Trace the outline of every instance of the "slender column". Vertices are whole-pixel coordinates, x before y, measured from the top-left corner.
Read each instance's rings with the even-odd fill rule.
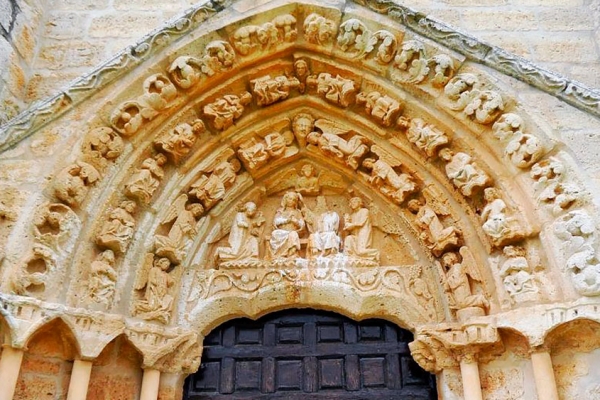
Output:
[[[460,367],[463,386],[464,398],[466,400],[483,400],[477,359],[474,354],[466,354],[461,357]]]
[[[84,400],[86,399],[89,383],[92,367],[92,362],[84,360],[75,360],[73,365],[68,392],[67,400]]]
[[[140,399],[141,400],[157,400],[158,396],[160,380],[160,371],[153,369],[144,369]]]
[[[537,399],[550,400],[557,400],[559,399],[550,353],[544,348],[535,350],[531,354],[531,359],[537,394]]]
[[[23,350],[4,345],[0,360],[0,400],[12,400],[14,395],[15,390],[24,353]]]

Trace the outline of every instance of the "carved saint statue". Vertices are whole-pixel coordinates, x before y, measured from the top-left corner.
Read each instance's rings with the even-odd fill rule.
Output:
[[[259,255],[259,240],[260,228],[265,222],[261,212],[257,212],[257,205],[253,202],[246,202],[243,206],[237,213],[233,222],[228,239],[229,247],[218,247],[215,252],[215,259],[219,264],[235,262],[242,265],[246,262],[258,261]]]
[[[486,204],[482,212],[481,217],[484,222],[482,226],[483,230],[489,237],[494,245],[499,247],[509,242],[517,240],[525,236],[518,219],[513,216],[509,215],[510,210],[496,189],[491,187],[484,190],[484,197]]]
[[[167,161],[166,155],[159,153],[152,158],[146,158],[142,163],[140,168],[128,181],[125,186],[125,194],[129,197],[137,200],[144,204],[149,204],[154,193],[158,188],[160,184],[160,180],[164,177],[164,171],[162,167]]]
[[[295,257],[301,248],[300,239],[300,234],[305,228],[306,224],[300,208],[302,200],[302,196],[295,192],[290,191],[285,193],[282,199],[280,207],[277,210],[273,222],[273,229],[268,247],[269,253],[269,258],[273,259],[284,258],[291,258]]]
[[[459,262],[459,258],[457,254],[453,252],[445,253],[442,257],[442,264],[445,269],[445,277],[444,281],[446,288],[450,293],[451,307],[460,310],[471,308],[478,308],[480,311],[473,310],[476,314],[483,315],[489,307],[489,303],[483,294],[474,294],[471,287],[471,280],[478,282],[483,282],[475,261],[471,253],[467,247],[463,247],[459,250],[462,257],[462,262]]]
[[[318,256],[324,257],[338,254],[340,248],[341,240],[339,235],[340,219],[337,212],[330,210],[324,196],[318,196],[317,201],[316,213],[307,209],[303,210],[311,233],[308,240],[308,245],[307,252],[310,258]]]
[[[362,165],[367,169],[371,171],[369,182],[379,189],[381,193],[390,198],[397,204],[401,204],[406,198],[410,194],[417,190],[416,184],[409,174],[402,173],[398,174],[391,165],[382,159],[374,160],[376,159],[368,158],[363,161]]]
[[[514,298],[522,298],[526,293],[536,294],[538,290],[531,274],[529,264],[525,255],[525,251],[522,247],[516,246],[507,246],[503,248],[503,252],[507,259],[502,265],[500,272],[500,276],[502,277],[504,286],[509,295]]]
[[[347,140],[339,136],[347,134],[351,131],[338,127],[330,121],[322,119],[315,121],[315,126],[323,132],[312,131],[307,135],[307,142],[312,145],[316,146],[327,155],[330,155],[339,160],[344,162],[354,170],[358,168],[361,159],[369,150],[367,139],[358,134],[353,136]]]
[[[90,131],[87,136],[83,148],[83,152],[87,156],[86,161],[100,168],[105,167],[109,160],[114,160],[120,156],[124,148],[124,143],[120,136],[110,127],[99,127]]]
[[[458,246],[460,240],[461,230],[453,226],[444,227],[440,219],[439,214],[448,216],[449,212],[443,209],[438,202],[434,201],[429,201],[425,203],[417,199],[409,200],[408,208],[411,213],[416,214],[416,223],[423,231],[424,235],[423,239],[432,244],[432,251],[435,256],[439,256],[446,251],[451,248]],[[436,205],[434,206],[429,205],[430,202]]]
[[[114,268],[115,261],[115,257],[112,250],[105,250],[98,255],[96,259],[92,263],[90,269],[90,276],[88,286],[88,294],[91,300],[97,303],[102,304],[106,307],[110,306],[114,296],[117,277],[117,274]]]
[[[84,162],[79,161],[63,169],[57,176],[54,187],[54,192],[56,197],[68,205],[74,207],[78,207],[83,203],[91,185],[100,179],[100,174],[93,166]]]
[[[388,127],[392,126],[396,121],[396,119],[402,110],[402,105],[396,100],[386,95],[383,95],[379,92],[373,91],[368,93],[363,92],[359,93],[356,100],[358,105],[364,105],[366,113],[370,115],[382,125]]]
[[[264,165],[272,158],[277,158],[282,156],[286,153],[286,148],[293,140],[293,136],[290,131],[289,134],[282,134],[278,132],[273,132],[266,135],[263,140],[257,142],[253,137],[250,141],[243,143],[238,151],[238,157],[242,160],[249,170],[254,170]]]
[[[435,301],[432,295],[426,282],[422,277],[422,267],[418,265],[413,265],[410,269],[409,281],[408,285],[409,289],[417,299],[419,299],[423,306],[431,316],[435,314]]]
[[[182,194],[174,202],[161,222],[161,224],[172,224],[166,236],[160,235],[155,235],[155,243],[156,255],[167,258],[174,264],[179,264],[182,260],[184,256],[185,244],[187,238],[196,233],[196,226],[197,219],[201,216],[204,211],[203,205],[197,203],[187,204],[188,198],[187,194]]]
[[[131,201],[123,201],[120,205],[109,214],[109,219],[102,227],[99,234],[96,237],[96,243],[100,246],[120,254],[124,253],[134,233],[135,220],[132,214],[135,212],[136,204]]]
[[[224,161],[215,166],[209,176],[203,175],[191,185],[189,195],[194,196],[201,202],[204,208],[206,212],[219,201],[224,198],[227,189],[233,185],[237,178],[237,172],[241,169],[241,164],[237,158]]]
[[[264,106],[272,104],[278,101],[287,99],[291,95],[291,90],[300,87],[300,81],[296,78],[289,78],[286,76],[278,76],[272,79],[270,75],[267,75],[262,77],[255,79],[250,82],[253,92],[256,97],[256,101],[259,106]]]
[[[444,148],[439,153],[440,158],[447,162],[445,169],[448,177],[464,196],[470,197],[476,187],[484,188],[490,184],[491,180],[487,174],[477,166],[470,155],[461,152],[454,154],[449,148]]]
[[[342,107],[348,107],[354,102],[356,95],[357,87],[354,81],[344,78],[339,75],[335,77],[328,73],[321,73],[317,76],[309,76],[306,81],[308,87],[317,87],[317,93],[330,102],[338,105]]]
[[[349,232],[344,241],[344,252],[347,256],[379,262],[379,250],[372,248],[372,225],[369,210],[364,207],[363,201],[360,197],[355,197],[350,200],[350,207],[353,213],[344,215],[344,230]]]
[[[181,123],[155,141],[155,144],[165,152],[170,154],[176,164],[190,152],[199,135],[205,131],[205,127],[203,121],[197,118],[191,125],[187,123]]]
[[[135,289],[143,292],[142,297],[135,302],[133,306],[133,314],[147,320],[155,320],[165,324],[169,322],[172,307],[174,299],[170,292],[175,282],[170,275],[169,271],[171,264],[168,258],[162,257],[156,257],[151,253],[146,256],[145,264],[140,270],[136,278]]]
[[[232,95],[226,95],[218,99],[212,103],[206,105],[203,110],[204,114],[213,118],[213,123],[216,129],[220,130],[224,130],[232,126],[234,121],[242,116],[245,105],[249,105],[252,100],[252,95],[248,92],[243,92],[240,96]]]

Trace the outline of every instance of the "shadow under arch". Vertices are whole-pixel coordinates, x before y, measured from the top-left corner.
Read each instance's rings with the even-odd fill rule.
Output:
[[[560,324],[548,331],[544,337],[543,344],[553,353],[562,349],[569,349],[569,352],[589,352],[600,347],[600,321],[584,317],[580,317]]]
[[[45,340],[55,349],[57,355],[62,355],[63,360],[73,360],[81,357],[81,347],[74,332],[73,327],[61,317],[56,317],[39,324],[31,328],[24,343],[24,347],[28,349],[28,353],[35,353],[35,349],[31,349]]]

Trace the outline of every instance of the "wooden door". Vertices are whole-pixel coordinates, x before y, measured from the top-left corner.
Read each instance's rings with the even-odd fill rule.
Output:
[[[192,400],[209,399],[354,399],[411,399],[428,400],[437,398],[434,376],[422,370],[411,358],[407,343],[413,340],[411,333],[382,320],[371,320],[356,322],[336,314],[307,310],[293,310],[268,315],[257,321],[241,319],[231,321],[218,328],[205,338],[201,369],[186,380],[184,399]]]

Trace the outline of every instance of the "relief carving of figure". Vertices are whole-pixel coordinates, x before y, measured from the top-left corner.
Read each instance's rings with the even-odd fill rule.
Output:
[[[584,296],[596,296],[600,295],[600,264],[596,252],[592,246],[588,244],[586,244],[577,252],[567,259],[567,270],[569,271],[571,279],[575,288],[578,293]]]
[[[171,156],[175,164],[178,164],[180,160],[188,154],[195,143],[199,135],[205,131],[205,127],[203,121],[197,118],[191,125],[187,123],[182,123],[178,125],[172,130],[166,133],[154,142],[157,147]]]
[[[188,198],[187,194],[182,194],[174,202],[161,222],[161,226],[171,224],[169,231],[167,235],[155,235],[155,255],[168,258],[175,265],[180,264],[185,254],[186,239],[196,233],[196,225],[197,219],[204,213],[204,207],[198,203],[187,204]]]
[[[175,298],[170,293],[175,281],[170,274],[171,264],[168,258],[162,257],[156,257],[151,253],[146,256],[145,264],[140,269],[136,278],[135,289],[144,292],[140,299],[136,300],[133,306],[133,315],[138,316],[146,320],[155,320],[164,324],[169,322],[172,307]]]
[[[250,81],[254,95],[255,95],[256,101],[259,106],[266,106],[275,103],[275,102],[287,99],[290,95],[292,89],[297,89],[300,85],[300,81],[296,78],[289,78],[286,76],[278,76],[272,79],[270,75],[267,75]]]
[[[451,108],[455,110],[463,110],[471,101],[473,97],[473,93],[476,89],[475,88],[479,83],[477,76],[469,73],[464,73],[456,76],[449,81],[444,88],[444,93],[453,103]]]
[[[484,188],[490,184],[491,180],[485,171],[479,168],[477,164],[473,161],[471,156],[465,153],[459,152],[455,154],[449,148],[444,148],[439,153],[440,158],[447,163],[445,168],[446,174],[453,183],[461,192],[465,197],[470,197],[476,188]]]
[[[338,75],[335,77],[328,73],[321,73],[317,76],[312,75],[307,78],[307,86],[317,88],[317,94],[323,97],[329,102],[343,107],[347,107],[354,103],[358,89],[356,83],[350,79],[346,79]]]
[[[313,116],[309,114],[304,113],[300,113],[295,115],[292,121],[292,130],[297,140],[301,147],[305,147],[308,135],[313,131],[315,120]]]
[[[22,266],[12,276],[10,286],[13,293],[19,295],[32,296],[40,298],[46,291],[46,286],[49,282],[50,278],[57,267],[57,263],[51,251],[46,247],[37,244],[33,246],[32,254]]]
[[[498,92],[487,90],[483,91],[474,91],[470,103],[465,107],[463,111],[465,115],[473,117],[478,122],[482,124],[488,124],[494,121],[501,114],[504,109],[504,102],[501,96]]]
[[[275,131],[268,134],[262,140],[258,142],[253,138],[246,142],[241,144],[237,152],[239,157],[247,168],[250,170],[255,170],[265,165],[270,159],[282,157],[286,152],[287,147],[292,144],[294,137],[292,132],[284,132],[283,134]]]
[[[300,93],[304,94],[306,89],[306,80],[310,74],[310,70],[307,62],[303,59],[299,59],[294,62],[294,72],[299,82],[298,89]]]
[[[214,127],[219,130],[225,130],[233,125],[234,121],[241,117],[244,111],[246,105],[250,104],[252,100],[252,95],[248,92],[244,92],[240,96],[234,95],[226,95],[209,104],[205,105],[203,109],[204,114],[212,118]]]
[[[380,192],[394,201],[398,205],[402,203],[408,196],[417,190],[417,186],[414,180],[409,174],[401,173],[397,173],[391,165],[382,159],[375,160],[371,158],[366,158],[362,164],[366,169],[371,171],[371,175],[368,182],[377,187]]]
[[[322,257],[331,256],[338,254],[340,249],[341,241],[339,234],[340,220],[338,213],[329,209],[325,197],[319,196],[317,199],[317,204],[314,212],[305,208],[303,212],[311,233],[309,236],[307,252],[309,256],[313,258],[318,256]]]
[[[571,181],[565,181],[566,170],[562,162],[554,156],[533,165],[530,172],[530,177],[536,181],[534,187],[541,190],[538,196],[540,202],[548,204],[552,206],[552,212],[556,215],[567,209],[573,204],[582,196],[583,190],[575,183]]]
[[[368,93],[363,92],[359,93],[356,99],[356,102],[359,106],[364,104],[366,113],[370,115],[383,126],[389,127],[396,123],[397,116],[401,113],[403,107],[401,103],[394,99],[377,91],[373,91]]]
[[[145,118],[151,119],[155,117],[159,111],[169,107],[171,102],[177,97],[177,89],[173,83],[163,74],[154,74],[145,80],[143,85],[145,94],[139,98],[140,104],[146,107],[141,111]]]
[[[409,289],[417,299],[419,299],[423,306],[427,311],[429,315],[435,315],[435,301],[432,295],[426,282],[422,277],[422,267],[418,265],[414,265],[410,267],[410,272],[408,285]]]
[[[594,220],[585,210],[575,210],[557,219],[554,229],[555,235],[566,242],[570,254],[580,251],[585,246],[594,242],[596,237],[596,229]]]
[[[78,161],[62,170],[57,176],[54,186],[54,192],[57,198],[66,204],[72,207],[79,207],[83,202],[91,186],[100,179],[100,174],[93,166],[84,162]]]
[[[292,42],[296,40],[297,36],[296,20],[295,17],[289,14],[285,14],[276,17],[270,22],[265,23],[259,26],[255,25],[251,25],[240,28],[233,34],[233,45],[238,52],[243,55],[250,55],[260,48],[264,49],[268,47],[286,42]]]
[[[117,278],[117,274],[114,268],[115,262],[115,256],[112,250],[105,250],[99,254],[90,266],[90,276],[87,289],[89,298],[95,302],[103,305],[108,308],[111,304],[114,296]]]
[[[273,230],[269,241],[268,252],[268,258],[273,259],[296,257],[301,248],[300,239],[300,235],[305,229],[306,224],[301,210],[302,196],[295,192],[285,192],[280,206],[277,210],[273,222]]]
[[[480,283],[483,281],[475,260],[467,247],[461,247],[460,252],[462,259],[460,262],[457,253],[451,252],[445,253],[442,257],[442,263],[445,272],[444,285],[450,296],[451,307],[459,311],[459,320],[461,319],[460,314],[467,314],[467,310],[460,313],[460,310],[476,308],[481,310],[469,310],[469,315],[472,312],[479,315],[484,315],[489,306],[489,302],[484,295],[474,293],[471,286],[473,281]]]
[[[427,243],[431,243],[432,253],[437,257],[448,250],[458,246],[462,234],[461,230],[454,226],[445,227],[440,220],[439,215],[450,215],[449,211],[438,201],[432,198],[428,198],[427,204],[417,199],[410,200],[408,204],[408,208],[410,212],[416,215],[416,222],[418,227],[423,230],[422,238]]]
[[[434,66],[434,75],[431,82],[434,87],[440,88],[445,86],[453,76],[455,69],[453,60],[448,55],[444,54],[435,54],[430,61]]]
[[[507,258],[502,265],[500,272],[500,276],[502,277],[504,286],[508,294],[515,299],[523,298],[523,295],[529,293],[534,294],[538,292],[535,282],[531,274],[531,270],[523,248],[518,246],[507,246],[503,248],[503,253]]]
[[[410,120],[406,134],[408,140],[425,153],[429,157],[435,157],[439,148],[449,144],[449,139],[446,134],[435,127],[435,126],[425,123],[425,121],[419,118],[415,118]]]
[[[257,205],[253,202],[247,202],[239,210],[236,215],[230,231],[228,241],[230,247],[218,247],[215,252],[215,261],[223,267],[224,263],[230,264],[233,263],[243,265],[248,262],[259,261],[259,243],[260,229],[266,220],[262,217],[262,213],[257,211]]]
[[[157,153],[153,158],[146,158],[137,172],[133,174],[125,186],[125,193],[127,197],[135,199],[139,201],[143,204],[149,204],[153,195],[158,188],[161,180],[164,176],[163,166],[168,161],[165,155],[161,153]]]
[[[365,50],[365,54],[370,54],[374,49],[379,44],[375,58],[379,64],[384,65],[389,64],[394,58],[398,47],[395,35],[388,31],[384,30],[379,30],[370,36]]]
[[[344,243],[344,255],[361,259],[365,259],[377,262],[379,261],[379,250],[372,248],[372,224],[369,210],[365,207],[362,199],[358,197],[353,197],[349,202],[352,213],[344,215],[344,229],[347,233]]]
[[[123,201],[120,205],[109,214],[108,221],[102,227],[99,233],[96,237],[96,243],[103,248],[109,249],[118,254],[124,254],[134,233],[135,220],[133,214],[136,209],[136,204],[131,201]]]
[[[42,204],[36,211],[33,221],[33,230],[34,236],[38,242],[58,251],[65,250],[64,247],[79,226],[79,220],[76,214],[68,207],[62,204],[56,203]]]
[[[235,182],[237,178],[237,174],[241,168],[240,162],[236,157],[228,161],[223,161],[216,165],[210,175],[203,175],[191,185],[189,195],[194,196],[201,202],[206,212],[225,196],[227,189],[231,187]]]
[[[124,143],[120,136],[110,127],[98,127],[90,131],[85,140],[83,147],[83,153],[87,156],[86,160],[97,167],[102,168],[106,166],[108,162],[114,160],[120,156],[124,148]]]
[[[523,119],[517,114],[511,113],[504,113],[493,125],[492,127],[495,137],[500,140],[503,141],[511,138],[523,134],[522,130],[524,123]]]
[[[150,119],[153,117],[143,114],[143,108],[138,102],[129,101],[120,105],[113,113],[111,117],[111,122],[114,129],[121,134],[125,136],[131,136],[137,132],[145,121]]]
[[[316,170],[312,164],[304,164],[301,168],[300,174],[298,176],[295,183],[295,191],[302,195],[313,196],[319,194],[320,190],[319,182],[319,178],[316,174]]]
[[[497,189],[491,187],[484,190],[484,197],[486,204],[482,211],[481,217],[484,222],[482,228],[495,246],[499,247],[510,242],[523,238],[525,235],[517,217],[509,215],[511,211],[501,197]]]
[[[368,141],[363,136],[356,134],[347,140],[339,136],[347,134],[351,131],[340,128],[330,121],[322,119],[315,121],[315,126],[321,130],[321,132],[316,131],[310,132],[307,138],[307,142],[312,145],[316,146],[324,153],[332,156],[338,160],[344,162],[354,170],[358,168],[361,158],[368,153],[369,149],[367,145]]]
[[[304,35],[309,43],[325,45],[332,41],[337,32],[337,26],[335,22],[316,13],[313,13],[306,17],[304,24]]]

